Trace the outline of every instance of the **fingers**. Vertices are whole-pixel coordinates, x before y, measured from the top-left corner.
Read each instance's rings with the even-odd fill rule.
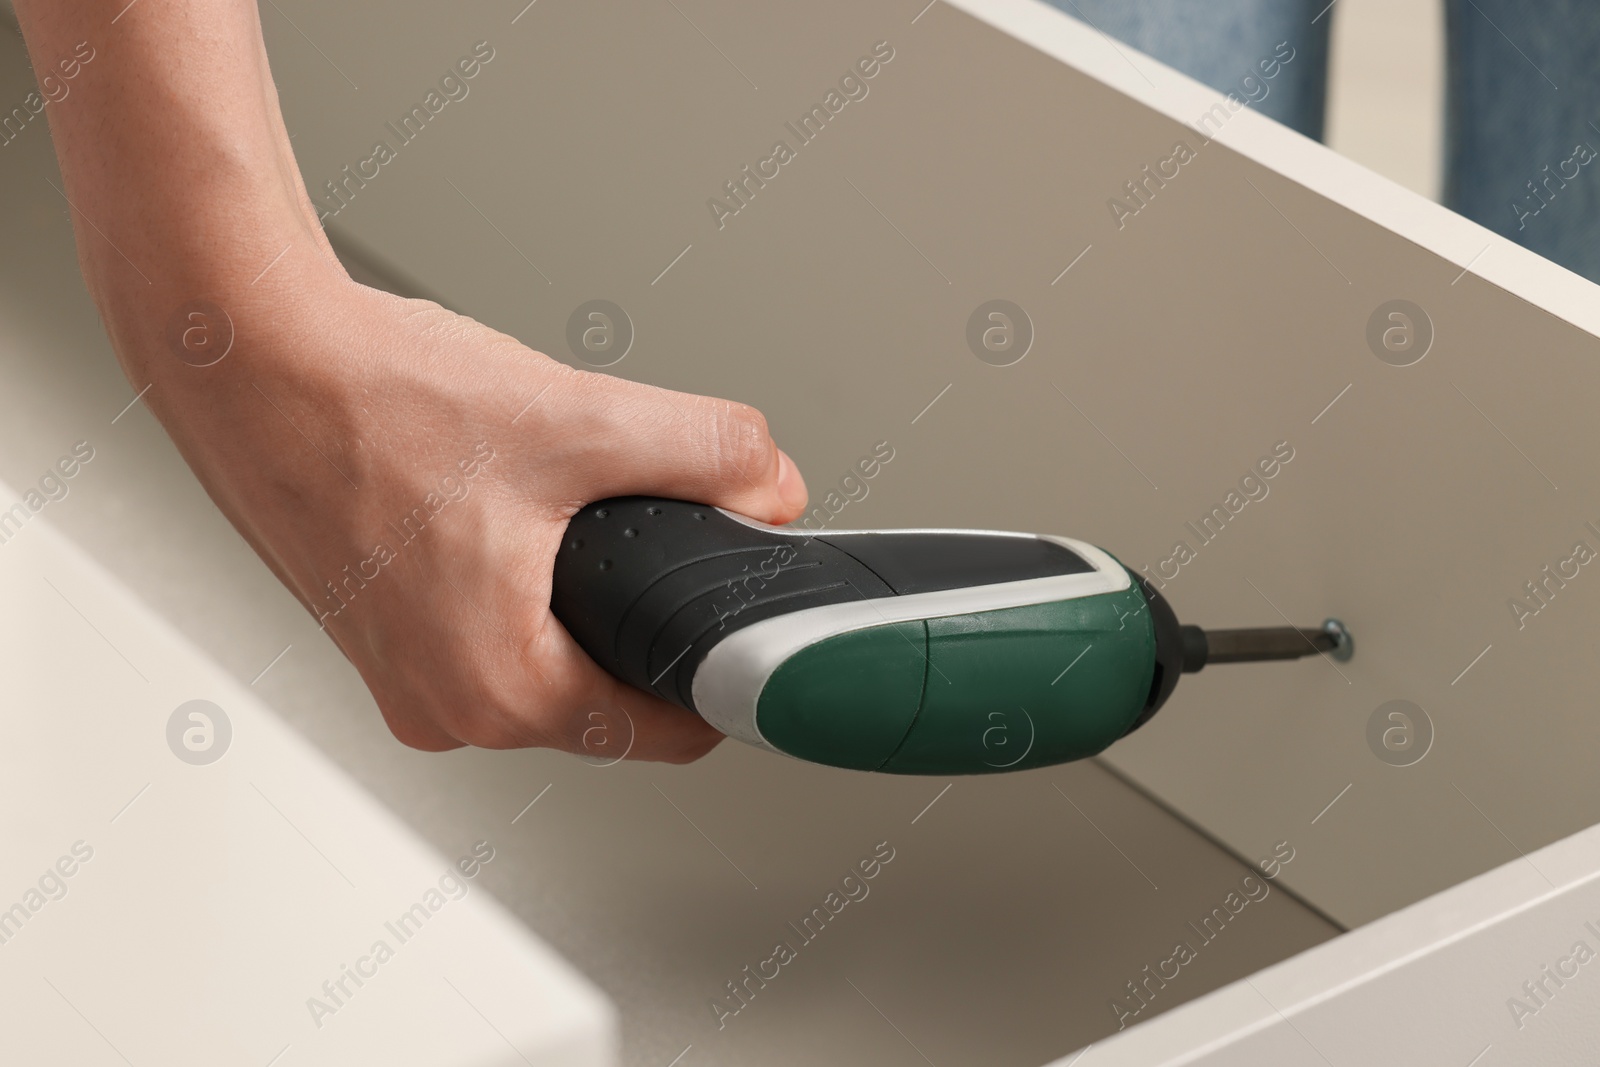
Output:
[[[749,405],[660,389],[598,374],[580,374],[564,408],[581,425],[593,427],[597,436],[586,460],[572,464],[571,472],[583,481],[572,495],[585,497],[579,504],[616,495],[655,495],[718,506],[771,523],[789,522],[804,511],[808,493],[796,464],[773,442],[764,415]]]
[[[696,714],[622,683],[595,665],[548,610],[551,565],[570,514],[591,501],[619,495],[655,495],[718,506],[768,523],[786,523],[803,513],[808,494],[796,464],[776,446],[762,414],[748,405],[664,390],[539,359],[529,382],[527,352],[508,339],[491,339],[486,348],[516,349],[498,389],[471,395],[461,411],[507,409],[510,430],[502,430],[490,480],[381,570],[386,577],[352,605],[361,611],[330,625],[374,694],[396,739],[417,749],[551,747],[598,764],[624,758],[687,763],[708,753],[723,737]],[[437,420],[432,429],[449,438],[455,427]]]
[[[683,763],[702,757],[724,738],[695,714],[618,681],[593,663],[554,618],[535,635],[518,635],[458,619],[458,628],[473,638],[449,658],[424,653],[408,656],[394,675],[368,678],[388,726],[397,739],[411,748],[434,752],[470,745],[494,749],[544,747],[575,754],[596,765],[625,759]]]
[[[724,737],[694,713],[619,681],[594,664],[553,617],[545,630],[536,652],[543,683],[535,700],[509,716],[489,716],[499,720],[498,736],[472,741],[485,747],[548,746],[577,755],[592,763],[626,759],[686,764],[708,753]]]
[[[567,749],[591,762],[630,759],[685,764],[701,758],[725,738],[695,714],[605,676],[602,671],[597,688],[609,702],[610,710],[596,708],[584,714],[580,722],[583,728],[575,746]]]
[[[596,667],[589,667],[595,676],[585,679],[586,692],[557,702],[532,702],[520,708],[494,710],[484,707],[447,720],[448,728],[411,709],[392,714],[385,710],[385,720],[397,740],[411,748],[433,753],[471,745],[495,750],[532,747],[552,748],[579,756],[594,764],[632,760],[685,763],[701,758],[725,738],[695,714],[610,678]]]

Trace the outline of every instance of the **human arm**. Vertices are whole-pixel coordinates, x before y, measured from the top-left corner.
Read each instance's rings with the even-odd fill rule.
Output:
[[[543,745],[581,752],[594,714],[633,722],[632,756],[676,760],[698,757],[719,739],[698,717],[616,682],[590,662],[547,610],[552,562],[569,515],[590,500],[633,492],[693,499],[779,522],[796,516],[805,504],[804,484],[752,409],[569,368],[467,318],[356,284],[336,261],[302,185],[277,102],[254,3],[236,0],[15,0],[35,70],[44,73],[85,45],[93,52],[64,100],[47,108],[78,239],[80,265],[122,366],[218,506],[359,669],[396,737],[419,748]],[[233,338],[225,358],[205,364],[226,335]]]

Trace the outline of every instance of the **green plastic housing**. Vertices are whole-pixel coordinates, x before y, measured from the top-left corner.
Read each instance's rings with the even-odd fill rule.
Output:
[[[1097,754],[1129,731],[1150,700],[1156,660],[1155,625],[1137,581],[1126,590],[1043,604],[871,627],[819,641],[790,657],[773,672],[758,698],[757,726],[769,744],[797,758],[838,767],[906,774],[981,774],[1051,765]]]

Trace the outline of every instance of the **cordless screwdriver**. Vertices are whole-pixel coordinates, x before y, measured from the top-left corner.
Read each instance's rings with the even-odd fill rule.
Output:
[[[770,526],[721,509],[676,500],[635,496],[596,501],[572,517],[555,562],[551,609],[589,656],[617,678],[696,713],[730,737],[814,763],[906,775],[990,773],[1056,764],[1094,755],[1147,722],[1172,694],[1180,676],[1216,663],[1293,659],[1319,654],[1346,661],[1354,650],[1346,627],[1331,618],[1318,628],[1281,627],[1209,631],[1180,623],[1162,594],[1099,547],[1063,537],[975,530],[822,531]]]

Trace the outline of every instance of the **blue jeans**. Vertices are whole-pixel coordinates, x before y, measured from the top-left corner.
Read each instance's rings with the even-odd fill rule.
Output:
[[[1445,0],[1448,57],[1444,203],[1459,213],[1592,280],[1600,281],[1600,5],[1590,0]],[[1295,60],[1278,70],[1256,108],[1313,139],[1322,137],[1325,106],[1329,24],[1339,11],[1325,0],[1049,0],[1053,5],[1221,91],[1238,91],[1242,80],[1284,40],[1295,49]]]

